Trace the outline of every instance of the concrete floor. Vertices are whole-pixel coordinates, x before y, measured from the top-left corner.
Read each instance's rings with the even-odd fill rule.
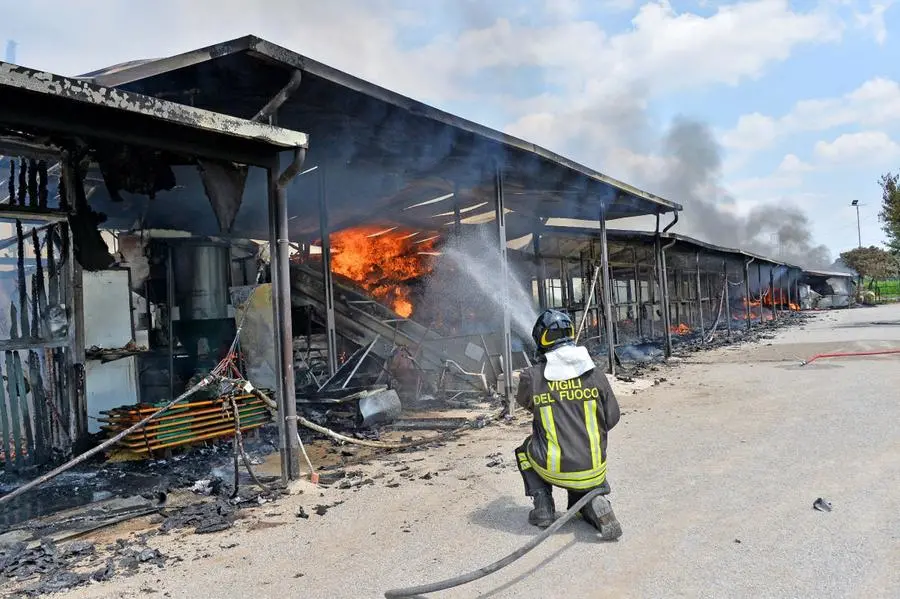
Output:
[[[484,580],[433,597],[553,598],[644,597],[900,597],[900,356],[825,360],[800,368],[799,361],[821,351],[900,348],[900,306],[823,313],[803,329],[782,332],[768,343],[697,354],[663,374],[668,382],[620,399],[626,417],[611,435],[609,468],[613,505],[626,533],[617,544],[595,544],[587,524],[576,520],[518,562]],[[528,507],[510,452],[528,432],[526,422],[483,429],[437,450],[392,456],[365,468],[377,480],[357,491],[307,488],[221,534],[156,537],[151,544],[184,562],[70,592],[65,597],[166,597],[279,598],[376,598],[387,589],[435,581],[481,567],[516,549],[536,533],[525,523]],[[342,501],[322,516],[295,517],[300,505],[311,513],[316,505]],[[811,509],[817,496],[833,502],[830,514]],[[486,466],[492,453],[501,451],[507,463],[499,467]]]

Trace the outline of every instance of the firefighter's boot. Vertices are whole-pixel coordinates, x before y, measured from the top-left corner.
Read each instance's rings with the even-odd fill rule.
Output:
[[[532,496],[534,507],[530,512],[528,518],[529,523],[540,528],[547,528],[556,520],[555,506],[551,491],[542,489],[535,492]]]
[[[581,512],[584,519],[599,531],[598,538],[602,541],[613,541],[621,537],[623,531],[620,524],[616,518],[608,499],[604,496],[600,496],[595,498],[583,508]]]

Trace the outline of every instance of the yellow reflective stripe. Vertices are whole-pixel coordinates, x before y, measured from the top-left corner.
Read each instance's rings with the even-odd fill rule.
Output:
[[[528,470],[532,468],[531,463],[527,454],[523,452],[517,454],[518,459],[521,470]]]
[[[559,445],[553,415],[552,406],[541,406],[541,420],[545,431],[547,443],[547,464],[546,469],[551,472],[556,473],[560,472],[561,468],[561,450]]]
[[[601,465],[602,458],[601,451],[601,439],[597,414],[597,403],[595,399],[584,402],[585,420],[586,429],[589,439],[592,463],[592,469],[598,469]]]
[[[606,467],[605,462],[600,468],[586,471],[564,473],[562,472],[551,472],[543,470],[536,462],[532,462],[532,465],[540,472],[547,472],[556,479],[561,480],[565,480],[574,482],[596,478],[598,476],[604,476],[606,472]]]
[[[605,463],[601,469],[583,472],[562,474],[550,472],[542,468],[535,462],[532,463],[533,468],[545,481],[558,486],[575,490],[594,488],[604,483],[606,479],[606,470]]]

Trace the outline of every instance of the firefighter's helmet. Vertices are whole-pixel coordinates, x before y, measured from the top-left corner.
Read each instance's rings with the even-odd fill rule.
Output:
[[[565,345],[574,344],[575,328],[569,316],[563,312],[549,309],[541,313],[537,320],[532,332],[532,337],[540,353],[545,353]]]

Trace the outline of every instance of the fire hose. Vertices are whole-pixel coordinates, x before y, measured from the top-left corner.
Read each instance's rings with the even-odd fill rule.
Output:
[[[579,500],[560,517],[554,523],[517,550],[501,559],[479,569],[459,576],[428,584],[400,589],[386,591],[384,595],[386,599],[413,598],[421,598],[422,595],[436,592],[463,585],[485,577],[511,564],[528,553],[552,535],[571,519],[589,502],[601,494],[602,489],[594,489]]]
[[[816,360],[827,358],[848,357],[854,357],[882,355],[900,354],[900,349],[892,349],[888,350],[876,350],[872,351],[850,352],[823,353],[815,355],[800,363],[800,366],[805,366]]]

